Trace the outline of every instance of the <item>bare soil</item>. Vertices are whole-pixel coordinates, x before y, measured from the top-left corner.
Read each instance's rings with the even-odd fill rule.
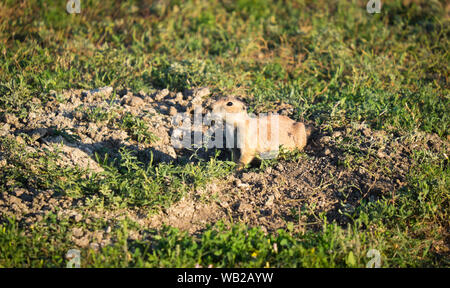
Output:
[[[222,219],[245,223],[251,226],[258,226],[269,232],[284,228],[288,222],[293,222],[299,231],[308,228],[317,229],[321,213],[343,225],[349,222],[347,215],[352,213],[362,201],[375,201],[381,197],[391,197],[394,202],[397,194],[406,184],[406,178],[412,165],[411,156],[415,150],[425,150],[448,153],[448,142],[435,135],[418,132],[405,135],[394,132],[374,131],[362,123],[353,123],[335,127],[331,125],[316,128],[304,152],[293,159],[281,159],[262,170],[253,168],[214,179],[204,187],[190,192],[172,206],[150,216],[146,208],[109,209],[97,210],[85,209],[88,196],[76,199],[50,191],[37,191],[18,188],[12,183],[7,183],[7,190],[0,195],[0,211],[2,216],[14,216],[26,225],[33,225],[49,212],[57,212],[60,219],[71,219],[77,222],[101,220],[108,223],[127,217],[139,223],[143,230],[132,232],[131,237],[140,238],[147,229],[170,225],[194,233],[200,232],[208,225]],[[114,98],[112,88],[107,87],[90,91],[73,90],[54,95],[55,99],[30,112],[27,118],[20,120],[8,113],[0,120],[0,137],[13,137],[24,143],[29,151],[61,151],[59,166],[74,166],[100,173],[104,169],[95,161],[94,152],[108,151],[114,155],[123,146],[136,151],[142,161],[148,161],[152,151],[155,163],[161,161],[178,163],[180,157],[191,152],[184,150],[175,150],[170,144],[170,136],[174,129],[171,116],[181,112],[190,112],[195,104],[209,105],[212,99],[208,88],[200,88],[178,93],[163,90],[150,94],[143,93],[133,94],[127,90],[119,91],[120,98]],[[144,120],[158,140],[151,143],[139,143],[131,137],[130,132],[108,124],[108,120],[95,122],[86,114],[94,108],[116,118],[129,112]],[[77,228],[71,234],[76,245],[98,247],[110,243],[109,231],[113,228],[108,226],[105,230],[87,231]],[[0,151],[0,169],[9,165],[4,151]],[[278,112],[289,115],[293,110],[285,104]],[[31,137],[32,141],[24,141],[22,133]],[[206,158],[211,156],[213,151],[201,155]],[[66,101],[57,101],[62,97]]]

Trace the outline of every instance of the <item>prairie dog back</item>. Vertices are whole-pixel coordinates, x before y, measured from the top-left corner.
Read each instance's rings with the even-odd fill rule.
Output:
[[[212,113],[213,119],[219,120],[223,120],[225,124],[237,129],[238,133],[237,142],[237,146],[241,151],[241,155],[239,161],[239,168],[242,168],[253,160],[256,155],[267,152],[278,151],[281,145],[287,150],[302,149],[306,146],[307,140],[307,135],[304,123],[294,121],[286,116],[275,114],[261,115],[258,117],[251,117],[247,114],[245,104],[241,101],[232,97],[228,97],[217,100],[212,106]]]

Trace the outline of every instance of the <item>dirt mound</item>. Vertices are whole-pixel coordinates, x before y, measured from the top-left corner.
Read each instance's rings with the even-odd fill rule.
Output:
[[[308,227],[317,228],[321,213],[343,225],[348,222],[348,217],[362,201],[375,201],[382,196],[391,197],[395,201],[395,192],[405,185],[413,151],[426,149],[435,152],[448,152],[448,143],[436,136],[418,132],[406,135],[374,131],[363,124],[355,123],[342,127],[317,127],[304,152],[282,156],[278,161],[263,162],[265,169],[252,169],[234,173],[212,181],[203,188],[191,192],[178,202],[158,214],[149,217],[145,208],[117,209],[113,211],[93,211],[83,208],[86,199],[75,199],[49,191],[35,191],[14,187],[14,183],[7,184],[8,191],[3,191],[0,200],[0,210],[4,216],[14,216],[25,223],[31,224],[42,219],[43,215],[60,207],[58,215],[61,219],[69,217],[78,222],[93,219],[113,220],[127,217],[139,223],[144,229],[161,227],[164,223],[194,233],[221,219],[239,221],[271,231],[285,227],[287,222],[293,222],[300,231]],[[54,100],[29,113],[27,118],[20,120],[12,114],[5,114],[0,123],[0,136],[18,139],[28,134],[26,148],[35,151],[61,151],[58,165],[87,168],[100,174],[104,169],[95,161],[94,152],[106,153],[116,158],[121,146],[136,151],[144,161],[153,153],[155,161],[174,161],[175,165],[179,156],[189,152],[185,150],[175,150],[171,144],[171,134],[175,128],[172,117],[178,113],[191,111],[196,104],[209,105],[211,100],[209,88],[200,88],[178,93],[171,92],[166,89],[149,94],[143,93],[134,94],[127,90],[123,90],[116,94],[110,86],[90,91],[74,90],[53,94]],[[73,231],[75,244],[85,246],[91,243],[106,245],[110,240],[105,231],[77,231]],[[3,158],[0,151],[0,167],[8,165]],[[139,238],[144,231],[138,231],[134,237]],[[281,114],[285,114],[290,111],[288,106]]]
[[[389,197],[395,202],[397,192],[406,184],[406,178],[412,163],[411,158],[413,151],[424,149],[436,153],[448,150],[448,143],[437,137],[420,132],[407,136],[388,134],[382,131],[374,131],[362,124],[355,124],[348,127],[335,128],[332,132],[320,131],[313,135],[304,153],[296,156],[288,155],[263,170],[236,173],[212,184],[181,201],[166,211],[166,215],[158,215],[149,221],[157,225],[163,223],[193,232],[204,227],[198,223],[212,223],[219,219],[233,219],[237,222],[242,222],[252,226],[259,226],[264,230],[272,232],[285,226],[291,221],[299,231],[308,228],[317,229],[321,222],[320,215],[324,214],[330,222],[335,220],[343,226],[351,219],[347,216],[352,214],[361,202],[377,201],[382,196]],[[194,200],[204,195],[215,195],[215,200],[207,206]]]

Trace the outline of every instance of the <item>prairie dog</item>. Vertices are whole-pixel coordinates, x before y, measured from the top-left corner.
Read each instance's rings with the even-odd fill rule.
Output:
[[[233,130],[237,128],[237,146],[240,150],[240,157],[238,161],[238,169],[242,169],[254,159],[258,154],[271,152],[279,150],[280,145],[286,149],[291,151],[296,148],[300,150],[306,146],[307,140],[307,132],[304,124],[293,120],[286,116],[269,114],[270,115],[261,115],[255,118],[251,117],[247,114],[245,104],[234,97],[221,98],[212,105],[212,118],[218,120],[222,121]],[[236,151],[234,148],[234,156]]]

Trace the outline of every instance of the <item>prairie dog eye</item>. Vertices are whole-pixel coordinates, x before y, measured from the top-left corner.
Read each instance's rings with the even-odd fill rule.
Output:
[[[228,101],[227,106],[232,106],[233,104],[233,102],[229,102]]]

